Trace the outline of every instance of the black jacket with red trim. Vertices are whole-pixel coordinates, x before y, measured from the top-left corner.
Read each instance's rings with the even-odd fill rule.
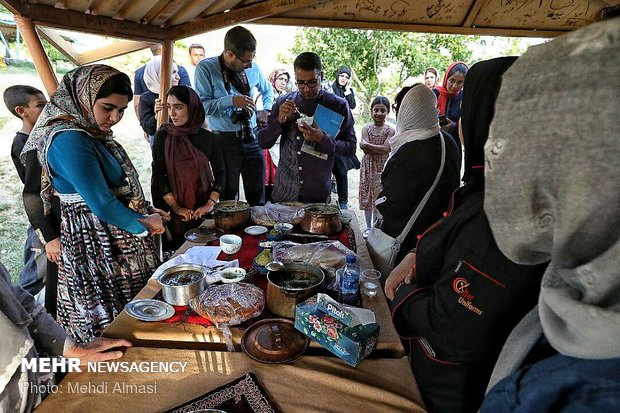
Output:
[[[418,357],[412,357],[412,369],[430,411],[474,411],[482,399],[493,366],[510,331],[536,303],[542,277],[546,264],[535,266],[517,265],[505,257],[497,247],[483,209],[484,190],[466,186],[453,193],[451,205],[443,218],[418,237],[415,268],[416,276],[413,283],[403,285],[397,290],[392,306],[392,320],[397,331],[403,339],[410,339],[411,353],[418,353]],[[449,383],[450,389],[436,389],[433,383]],[[446,376],[443,381],[437,381],[442,374]],[[433,392],[442,396],[433,399]]]

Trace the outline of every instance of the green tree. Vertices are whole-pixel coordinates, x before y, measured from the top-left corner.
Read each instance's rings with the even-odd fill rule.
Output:
[[[369,111],[369,103],[377,94],[392,97],[399,88],[412,77],[422,74],[426,67],[433,66],[442,71],[452,62],[458,60],[468,62],[472,55],[472,48],[480,39],[475,36],[467,36],[351,29],[305,28],[297,32],[295,43],[291,51],[294,55],[306,51],[313,51],[321,57],[324,67],[324,77],[331,83],[335,78],[337,69],[343,65],[353,67],[353,85],[363,110],[363,116],[368,117]]]

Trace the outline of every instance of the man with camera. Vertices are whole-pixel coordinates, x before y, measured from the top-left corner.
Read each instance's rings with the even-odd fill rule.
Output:
[[[256,109],[252,93],[255,88],[261,96],[264,110],[269,110],[273,102],[273,93],[271,85],[267,79],[253,62],[256,50],[256,40],[250,31],[237,25],[226,33],[224,41],[224,50],[221,55],[203,59],[197,65],[195,75],[195,89],[199,96],[205,109],[208,124],[222,149],[226,171],[226,175],[222,199],[235,199],[239,191],[239,176],[243,176],[245,198],[252,205],[264,204],[264,178],[265,170],[263,153],[256,139]]]
[[[331,188],[331,176],[335,155],[349,157],[355,153],[356,143],[353,118],[346,100],[328,91],[321,88],[322,75],[322,65],[319,56],[310,52],[303,52],[294,61],[295,80],[299,90],[280,96],[274,105],[268,119],[268,125],[259,131],[259,140],[261,147],[268,149],[274,145],[278,137],[281,136],[280,155],[272,196],[273,202],[298,201],[310,203],[329,202]],[[319,104],[342,117],[342,122],[335,136],[330,136],[310,117],[315,115]]]

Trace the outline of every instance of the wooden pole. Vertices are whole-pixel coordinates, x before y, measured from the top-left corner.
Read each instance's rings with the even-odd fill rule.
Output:
[[[166,93],[171,86],[172,68],[173,42],[168,40],[163,42],[160,73],[160,88],[159,97],[163,105],[163,109],[159,113],[157,121],[157,129],[168,120],[168,113],[166,103]]]
[[[31,19],[19,15],[15,15],[15,21],[31,54],[37,71],[49,96],[58,88],[58,81],[52,68],[52,66],[47,56],[40,39],[36,32],[35,27]]]

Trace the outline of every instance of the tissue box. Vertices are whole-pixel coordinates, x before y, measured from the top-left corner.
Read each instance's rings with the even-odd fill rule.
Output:
[[[370,354],[377,344],[380,328],[379,324],[375,322],[375,314],[370,310],[347,306],[337,302],[325,294],[319,294],[296,306],[295,323],[295,328],[322,345],[350,365],[355,367],[359,362]]]

